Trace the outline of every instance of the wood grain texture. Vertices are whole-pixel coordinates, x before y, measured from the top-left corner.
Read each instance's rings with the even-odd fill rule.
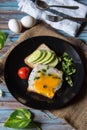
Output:
[[[28,14],[19,11],[18,8],[17,1],[13,0],[0,0],[0,29],[2,29],[6,34],[7,35],[11,34],[12,33],[9,29],[8,26],[8,22],[11,18],[15,18],[20,19],[24,16]],[[7,88],[5,84],[1,83],[0,84],[0,88],[3,92],[3,97],[0,97],[0,130],[10,130],[8,129],[3,127],[3,123],[5,122],[7,118],[11,113],[12,112],[16,109],[22,107],[28,108],[26,107],[20,103],[10,94],[8,89]],[[49,116],[45,115],[43,115],[45,114],[40,112],[42,111],[36,110],[32,110],[32,112],[34,112],[36,116],[35,117],[35,121],[40,121],[41,124],[42,122],[42,126],[43,130],[71,130],[73,129],[69,126],[66,125],[68,124],[64,122],[60,123],[60,126],[58,123],[59,120],[54,119],[50,119]],[[86,43],[87,43],[87,24],[83,24],[78,33],[76,37],[80,39]],[[85,44],[84,47],[82,47],[80,46],[81,51],[84,51],[86,55],[87,53],[87,48],[86,50],[87,46]],[[75,0],[77,1],[85,4],[86,5],[87,5],[87,1],[85,0]],[[76,106],[74,110],[73,111],[73,106],[72,109],[72,115],[77,109],[77,107]],[[32,32],[27,36],[30,37],[31,37],[34,32],[30,31]],[[82,42],[77,42],[77,45],[75,41],[75,45],[78,46],[78,44],[82,44]],[[69,38],[69,40],[67,35],[67,40],[71,41],[72,43],[72,38]],[[74,119],[79,119],[80,120],[79,116],[78,114],[78,118],[75,116],[74,115]],[[53,113],[58,116],[59,116],[59,114],[54,112]],[[83,113],[87,111],[86,107],[85,110]],[[39,36],[41,32],[40,31],[39,29]],[[83,121],[84,119],[85,118],[86,120],[86,117],[83,118],[82,116]],[[85,95],[87,92],[85,91],[84,92]],[[51,115],[52,118],[55,116]],[[80,107],[83,109],[83,106]],[[86,61],[85,64],[87,65]],[[79,112],[80,110],[80,109],[78,110]],[[65,117],[68,118],[68,116]],[[84,123],[82,122],[81,122],[82,124]],[[87,122],[85,122],[86,123],[87,125]],[[65,33],[64,35],[66,35]],[[39,118],[38,116],[39,114]],[[86,130],[85,128],[84,130]],[[25,35],[24,36],[25,38]]]

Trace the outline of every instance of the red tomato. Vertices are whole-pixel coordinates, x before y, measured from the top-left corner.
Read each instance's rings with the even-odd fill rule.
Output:
[[[29,75],[30,71],[30,69],[28,67],[24,66],[25,67],[21,67],[18,71],[18,76],[22,79],[27,79]]]

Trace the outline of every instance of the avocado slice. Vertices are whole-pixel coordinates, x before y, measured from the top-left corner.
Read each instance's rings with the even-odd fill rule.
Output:
[[[33,62],[40,58],[42,54],[43,53],[39,50],[34,51],[30,56],[29,55],[28,62]]]
[[[55,57],[55,53],[53,52],[52,51],[52,55],[46,62],[45,60],[44,64],[47,64],[51,62],[54,58]]]
[[[47,53],[44,59],[37,63],[44,63],[48,61],[52,56],[53,55],[52,51],[47,51]]]
[[[46,65],[52,66],[50,67],[55,67],[58,63],[58,58],[55,56],[53,60],[49,63]]]
[[[40,61],[44,59],[47,53],[45,50],[40,50],[41,52],[41,57],[38,57],[40,58],[32,62],[32,63],[36,64],[34,63],[39,63]]]

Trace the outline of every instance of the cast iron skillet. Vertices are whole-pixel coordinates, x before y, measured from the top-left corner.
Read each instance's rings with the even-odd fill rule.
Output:
[[[26,40],[21,43],[15,47],[9,55],[6,61],[4,71],[4,76],[7,87],[10,92],[18,101],[27,106],[38,109],[57,109],[61,108],[65,106],[69,103],[73,101],[71,100],[77,95],[81,88],[84,77],[84,69],[82,61],[77,51],[68,43],[60,39],[54,37],[48,36],[37,36],[39,37],[34,37]],[[24,58],[33,52],[40,44],[45,43],[50,49],[54,50],[57,55],[60,56],[65,52],[67,52],[74,62],[76,67],[76,75],[75,73],[72,77],[73,81],[73,87],[71,87],[64,81],[62,86],[60,90],[56,93],[53,99],[49,99],[45,98],[44,97],[37,94],[27,92],[28,82],[27,80],[23,80],[18,77],[17,72],[19,68],[23,66],[27,66],[24,62]],[[59,67],[58,65],[57,68]]]

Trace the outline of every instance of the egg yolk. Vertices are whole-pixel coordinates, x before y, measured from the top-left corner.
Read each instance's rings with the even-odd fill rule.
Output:
[[[60,79],[56,74],[45,75],[45,74],[40,73],[38,77],[35,79],[34,84],[35,89],[37,92],[37,93],[41,94],[50,98],[54,98],[53,97],[55,93],[54,90],[57,86],[58,88],[58,84],[59,85],[61,80]]]

